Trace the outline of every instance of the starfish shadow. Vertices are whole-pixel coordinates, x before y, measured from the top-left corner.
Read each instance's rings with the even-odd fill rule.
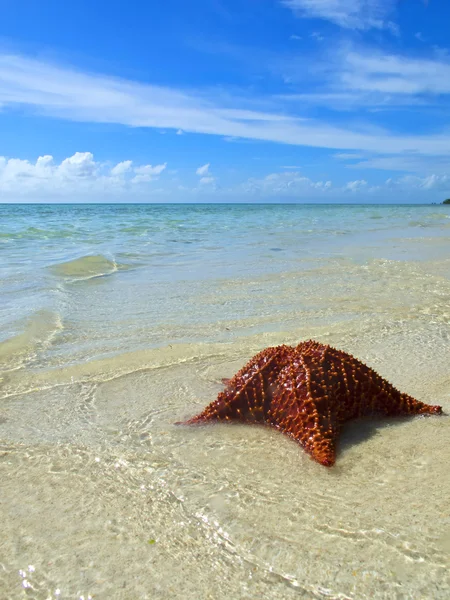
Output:
[[[390,419],[379,417],[366,417],[349,422],[345,424],[342,430],[339,441],[338,453],[340,454],[353,446],[368,440],[378,434],[379,430],[396,425],[409,422],[412,417],[394,417]]]

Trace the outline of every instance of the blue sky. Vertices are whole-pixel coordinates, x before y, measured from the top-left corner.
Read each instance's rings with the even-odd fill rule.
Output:
[[[183,202],[211,201],[389,202],[440,202],[450,195],[450,49],[448,39],[450,3],[437,0],[209,0],[149,2],[93,1],[80,0],[75,4],[52,0],[2,0],[0,28],[0,201],[118,201]]]

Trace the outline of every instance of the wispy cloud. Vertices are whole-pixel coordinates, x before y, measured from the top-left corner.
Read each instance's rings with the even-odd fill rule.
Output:
[[[364,155],[356,153],[339,153],[334,155],[334,159],[335,158],[342,160],[352,160],[363,159]]]
[[[322,42],[325,38],[324,37],[320,32],[314,31],[310,34],[310,38],[311,38],[318,42]]]
[[[316,77],[310,86],[314,91],[285,94],[279,94],[280,100],[287,101],[292,108],[303,106],[324,106],[335,111],[354,111],[361,109],[367,112],[394,110],[421,110],[425,108],[441,108],[448,111],[447,99],[450,94],[450,58],[446,56],[427,58],[413,58],[398,54],[384,53],[367,46],[357,47],[344,43],[341,47],[333,48],[333,52],[326,52],[314,65]],[[292,63],[287,66],[287,75],[293,89],[301,86],[301,74],[306,65]]]
[[[215,182],[215,178],[211,176],[204,176],[206,177],[201,177],[199,181],[199,184],[203,186],[212,184]]]
[[[213,185],[215,188],[216,178],[210,173],[210,163],[206,163],[206,164],[201,166],[196,169],[196,174],[200,177],[199,182],[199,186],[203,187],[203,189],[206,185],[209,189]]]
[[[348,155],[346,159],[351,159],[353,162],[346,166],[353,169],[375,169],[387,171],[400,171],[423,175],[436,174],[442,175],[450,173],[450,157],[446,156],[436,156],[430,157],[405,154],[397,156],[366,156],[368,157],[359,156],[360,160],[354,162],[358,157],[358,155]],[[338,155],[334,155],[340,158]]]
[[[147,182],[153,181],[155,179],[166,169],[167,163],[162,164],[154,166],[150,165],[146,165],[135,167],[134,170],[135,175],[131,181],[134,183]]]
[[[288,113],[272,98],[273,112],[264,112],[247,108],[251,101],[247,98],[244,108],[241,97],[228,95],[228,105],[221,105],[223,94],[192,92],[85,73],[21,56],[0,55],[0,102],[5,108],[14,107],[58,118],[88,122],[115,123],[133,127],[146,127],[259,140],[295,145],[345,150],[398,153],[406,151],[434,154],[450,153],[450,138],[447,134],[425,135],[399,135],[380,128],[374,131],[346,126],[336,126],[328,122],[302,118]],[[396,56],[391,59],[355,55],[348,57],[352,69],[342,72],[340,85],[355,89],[390,89],[402,94],[400,68],[405,69],[415,83],[410,85],[414,90],[427,89],[442,93],[450,88],[446,63],[432,63],[440,72],[424,74],[413,60],[401,62]],[[432,66],[425,61],[419,67],[426,68]],[[260,105],[260,98],[255,98],[255,104]]]
[[[314,18],[326,20],[332,22],[341,27],[349,29],[358,29],[363,30],[373,28],[379,29],[392,26],[391,22],[386,19],[392,12],[395,5],[395,0],[281,0],[282,4],[293,10],[297,16],[304,18]]]
[[[196,174],[200,176],[204,176],[208,174],[210,165],[210,163],[208,163],[196,169]]]
[[[346,56],[344,68],[342,75],[342,82],[348,88],[352,90],[405,96],[410,95],[424,94],[437,95],[450,94],[450,61],[438,60],[413,59],[402,56],[387,54],[349,52]]]

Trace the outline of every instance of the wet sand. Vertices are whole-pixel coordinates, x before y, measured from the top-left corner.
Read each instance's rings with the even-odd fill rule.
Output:
[[[217,271],[217,278],[200,280],[188,270],[175,283],[154,280],[144,269],[106,269],[97,254],[87,262],[85,278],[82,264],[46,269],[60,304],[50,302],[11,327],[0,347],[0,459],[1,502],[0,591],[1,598],[127,599],[132,598],[300,598],[447,599],[450,595],[450,388],[450,270],[448,238],[410,241],[403,236],[377,251],[382,254],[406,249],[406,258],[365,258],[361,247],[355,259],[348,255],[289,259],[275,271],[252,274]],[[222,390],[221,378],[232,376],[253,354],[268,345],[293,344],[310,337],[355,354],[401,390],[427,403],[443,405],[445,416],[359,421],[344,427],[335,468],[328,469],[312,461],[295,442],[267,427],[235,424],[177,428],[173,423],[197,413]],[[415,248],[425,259],[411,258]]]

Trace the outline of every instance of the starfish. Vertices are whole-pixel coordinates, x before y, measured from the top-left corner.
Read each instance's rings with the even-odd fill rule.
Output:
[[[427,414],[442,414],[442,407],[425,404],[398,390],[374,371],[351,355],[324,344],[310,340],[293,347],[284,345],[267,348],[256,355],[231,379],[223,380],[227,388],[199,414],[185,423],[193,424],[216,420],[225,421],[261,422],[269,424],[297,441],[314,460],[325,466],[331,466],[335,463],[337,442],[342,425],[350,420],[366,416],[393,416]]]

